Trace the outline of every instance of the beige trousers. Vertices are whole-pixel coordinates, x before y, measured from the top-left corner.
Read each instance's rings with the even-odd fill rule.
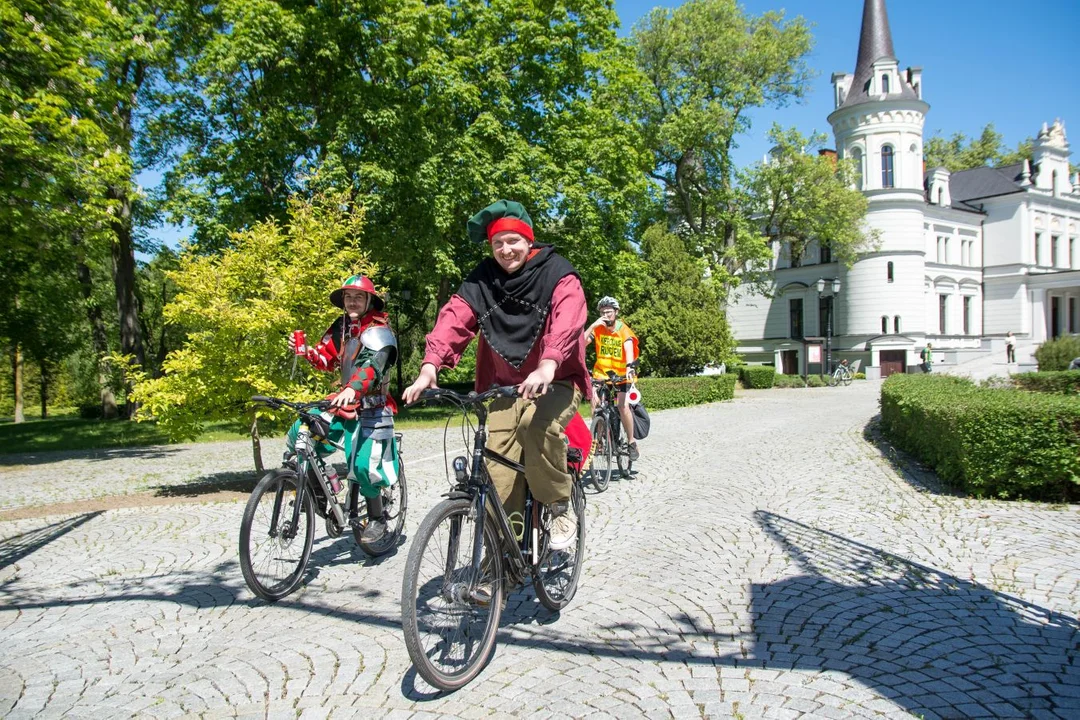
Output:
[[[534,400],[503,398],[494,401],[490,406],[488,422],[488,448],[526,466],[524,475],[493,461],[487,461],[487,468],[507,514],[524,509],[526,481],[536,501],[547,504],[569,499],[573,480],[566,468],[567,446],[565,428],[577,411],[582,395],[581,391],[569,383],[559,381],[553,384],[549,392]]]

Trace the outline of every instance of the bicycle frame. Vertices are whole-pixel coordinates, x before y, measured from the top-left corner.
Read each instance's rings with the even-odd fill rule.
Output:
[[[314,492],[317,498],[321,501],[314,487],[309,487],[312,481],[310,475],[312,471],[322,484],[326,498],[333,498],[330,502],[331,509],[339,525],[345,525],[344,514],[342,510],[317,463],[313,462],[312,439],[308,422],[301,416],[302,422],[296,439],[297,475],[297,496],[292,511],[290,532],[294,534],[299,525],[299,519],[305,492]],[[285,483],[281,483],[276,492],[269,533],[272,537],[277,535]],[[338,450],[344,450],[343,446],[325,439],[321,439]]]

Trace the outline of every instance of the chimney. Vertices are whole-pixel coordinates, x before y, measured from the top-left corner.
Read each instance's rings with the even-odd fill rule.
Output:
[[[907,70],[907,79],[908,83],[914,90],[919,99],[923,98],[922,88],[921,84],[922,80],[922,67],[909,67]]]
[[[835,169],[837,162],[837,151],[833,149],[820,149],[818,153],[820,157],[827,157],[831,162]]]

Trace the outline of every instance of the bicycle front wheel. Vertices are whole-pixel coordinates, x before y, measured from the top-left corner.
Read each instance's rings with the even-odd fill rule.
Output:
[[[364,552],[373,557],[378,557],[387,553],[396,547],[404,526],[407,507],[407,488],[403,461],[399,458],[399,471],[397,479],[391,487],[382,490],[382,497],[387,530],[381,539],[373,543],[369,543],[362,540],[362,533],[358,530],[354,530],[354,535],[358,544]]]
[[[241,523],[239,548],[240,564],[244,579],[250,589],[261,598],[273,602],[291,593],[300,582],[311,554],[314,532],[314,510],[311,492],[305,493],[295,527],[293,521],[298,489],[296,472],[283,468],[271,471],[260,480],[249,499]],[[274,507],[280,495],[280,501],[277,522],[274,526]]]
[[[840,371],[836,369],[830,376],[828,380],[828,387],[834,387],[838,384],[839,380],[839,375]]]
[[[543,606],[554,613],[561,610],[573,599],[578,586],[583,562],[585,545],[585,496],[579,482],[575,479],[572,490],[571,500],[578,524],[576,539],[573,544],[562,550],[553,550],[549,548],[543,551],[534,576],[534,588],[538,599]],[[548,511],[545,506],[541,511],[543,522]],[[543,545],[547,545],[546,532]]]
[[[436,688],[449,691],[461,688],[478,675],[493,654],[504,594],[502,555],[492,522],[485,522],[482,561],[478,576],[472,565],[473,540],[477,529],[473,500],[460,498],[441,501],[422,521],[409,552],[402,587],[402,623],[407,650],[419,675]],[[474,587],[488,592],[486,601],[479,601],[471,592]]]
[[[610,427],[604,414],[600,413],[593,418],[591,430],[593,441],[593,447],[588,474],[589,480],[598,492],[606,491],[610,481],[613,465],[613,457],[615,450]]]
[[[850,385],[853,379],[853,374],[849,371],[844,371],[842,374],[842,381],[845,386]]]

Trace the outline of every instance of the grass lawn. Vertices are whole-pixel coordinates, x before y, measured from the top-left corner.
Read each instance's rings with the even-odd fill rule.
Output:
[[[137,423],[124,420],[90,420],[79,418],[73,409],[61,408],[50,412],[50,416],[44,420],[28,416],[25,423],[15,424],[8,418],[0,419],[0,454],[27,453],[62,450],[81,450],[170,444],[169,438],[152,422]],[[420,407],[402,410],[396,418],[396,428],[403,430],[442,426],[454,409],[445,407]],[[249,427],[245,422],[219,421],[205,424],[203,432],[194,442],[213,442],[249,439]],[[277,433],[264,431],[262,437],[272,437]]]
[[[50,416],[44,420],[27,414],[27,422],[16,424],[9,418],[0,418],[0,454],[41,452],[64,450],[82,450],[170,444],[169,438],[152,422],[137,423],[124,420],[91,420],[79,418],[74,408],[59,408],[50,410]],[[448,417],[459,413],[453,406],[438,405],[427,407],[421,406],[400,410],[395,419],[396,430],[403,431],[444,426]],[[249,427],[245,422],[219,421],[205,424],[202,434],[193,442],[216,442],[249,439]],[[262,437],[273,437],[282,433],[259,429]],[[587,402],[581,405],[582,416],[589,417],[589,406]],[[458,421],[454,420],[451,424],[457,427]]]

